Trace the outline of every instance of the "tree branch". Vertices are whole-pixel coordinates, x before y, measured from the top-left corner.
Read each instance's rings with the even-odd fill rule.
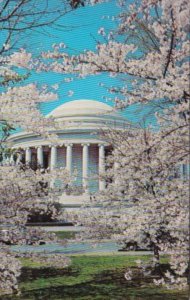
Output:
[[[172,26],[172,32],[170,44],[170,48],[168,53],[166,65],[163,73],[163,76],[165,79],[167,71],[170,63],[171,61],[172,53],[174,46],[175,35],[174,22],[173,14],[173,10],[171,10]]]

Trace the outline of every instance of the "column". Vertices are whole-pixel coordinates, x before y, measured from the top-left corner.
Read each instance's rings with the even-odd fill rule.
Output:
[[[82,163],[82,177],[83,187],[86,193],[88,192],[88,171],[89,155],[89,150],[88,152],[89,148],[88,149],[89,145],[89,144],[82,144],[83,148]]]
[[[73,144],[67,144],[65,145],[66,147],[66,168],[68,171],[70,176],[72,173],[72,148]]]
[[[190,165],[188,161],[187,166],[187,178],[189,181],[190,177]]]
[[[29,147],[25,149],[25,160],[26,164],[30,164],[31,162],[31,155],[32,157],[31,147],[30,149]]]
[[[55,146],[51,146],[51,154],[50,169],[52,170],[56,168],[57,160],[57,147]]]
[[[13,165],[15,164],[14,158],[14,154],[12,153],[10,157],[10,164]]]
[[[10,165],[10,156],[7,154],[5,161],[6,166],[7,165]]]
[[[44,164],[43,157],[43,148],[44,147],[40,146],[38,147],[37,148],[37,159],[38,167],[39,165],[42,169]]]
[[[4,152],[2,156],[3,157],[2,161],[2,165],[6,165],[6,156]]]
[[[18,155],[17,156],[16,165],[20,164],[22,159],[22,153],[20,152],[16,154]]]
[[[189,164],[187,161],[184,165],[183,163],[183,180],[188,180],[189,178]]]
[[[99,191],[101,191],[105,189],[105,180],[102,179],[101,176],[103,172],[104,174],[105,170],[105,146],[102,144],[97,145],[99,146]]]
[[[120,170],[120,166],[119,162],[114,162],[114,169],[115,177],[114,175],[115,179],[114,177],[115,184],[118,184],[119,186],[119,182],[120,183],[117,175],[119,168]]]

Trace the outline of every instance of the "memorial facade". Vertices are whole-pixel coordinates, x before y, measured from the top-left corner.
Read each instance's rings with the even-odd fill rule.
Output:
[[[57,130],[53,131],[57,136],[58,142],[52,145],[52,141],[43,138],[37,134],[25,132],[20,132],[12,135],[9,139],[14,149],[20,149],[20,154],[17,161],[21,160],[25,163],[35,166],[39,165],[43,168],[49,168],[50,170],[61,167],[66,168],[71,176],[76,172],[76,175],[73,181],[73,185],[81,189],[80,197],[84,194],[89,195],[101,190],[105,189],[105,182],[99,178],[99,174],[105,170],[105,160],[112,147],[102,139],[101,132],[111,128],[120,129],[126,127],[127,120],[123,117],[110,106],[101,102],[93,100],[76,100],[62,104],[52,111],[48,116],[54,118],[57,124]]]

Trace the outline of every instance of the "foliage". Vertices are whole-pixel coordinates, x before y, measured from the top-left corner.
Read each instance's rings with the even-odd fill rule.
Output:
[[[33,59],[31,54],[22,49],[13,53],[6,53],[9,48],[9,40],[3,44],[0,59],[0,74],[3,90],[0,96],[0,120],[14,126],[21,126],[26,129],[49,137],[51,129],[55,128],[54,120],[42,117],[37,109],[39,102],[55,99],[55,95],[46,89],[39,90],[35,84],[21,86],[22,79],[16,68],[26,68],[27,72],[31,70],[64,73],[73,73],[81,78],[90,75],[96,75],[107,72],[112,76],[120,76],[124,83],[122,87],[112,87],[108,90],[115,95],[114,99],[116,108],[123,108],[138,103],[151,105],[158,122],[156,131],[149,128],[136,128],[116,133],[117,138],[108,132],[107,138],[115,147],[111,157],[109,170],[112,177],[105,193],[99,196],[97,201],[103,204],[104,210],[90,210],[81,218],[89,227],[88,233],[93,234],[98,238],[113,235],[119,240],[128,241],[129,237],[141,244],[150,245],[154,248],[155,264],[159,263],[160,252],[170,254],[171,272],[167,271],[154,283],[159,284],[167,283],[170,288],[184,288],[187,284],[186,274],[188,265],[188,205],[187,201],[188,197],[187,178],[180,178],[174,174],[175,166],[187,164],[189,152],[188,137],[189,113],[189,66],[188,62],[189,52],[188,32],[189,28],[189,3],[185,0],[141,0],[125,6],[125,1],[118,1],[123,8],[123,12],[119,15],[117,33],[110,32],[107,36],[103,27],[98,31],[103,37],[103,42],[98,42],[96,51],[85,51],[78,55],[71,55],[65,51],[65,44],[54,45],[53,50],[42,54],[38,61]],[[19,173],[22,186],[20,186],[13,170],[5,170],[5,177],[1,179],[3,189],[2,208],[1,220],[11,222],[5,216],[13,215],[12,222],[19,226],[24,224],[27,215],[21,200],[21,210],[18,202],[19,198],[30,202],[33,191],[33,180],[30,185],[25,172]],[[21,5],[25,5],[25,1],[19,1],[18,5],[10,1],[3,1],[0,24],[14,24],[10,29],[11,34],[17,27],[19,18],[15,18],[14,12],[19,13],[21,18],[25,17],[26,10],[20,10]],[[75,8],[84,3],[80,1],[73,1],[68,4]],[[13,5],[12,13],[7,13],[6,8],[8,4]],[[5,271],[1,273],[3,283],[9,272]],[[14,174],[17,186],[9,185]],[[6,200],[12,204],[15,199],[15,205],[8,210]],[[35,25],[35,17],[38,13],[35,6],[33,13]],[[7,183],[11,189],[10,197],[6,187]],[[26,242],[24,237],[21,230],[21,242]],[[131,278],[129,271],[126,275],[127,280]],[[26,4],[37,3],[36,1],[27,1]],[[102,2],[91,0],[91,4]],[[102,174],[107,179],[111,175]],[[12,282],[8,288],[13,290]],[[29,192],[26,191],[25,184],[29,188]],[[20,85],[12,84],[17,81]]]
[[[55,136],[49,132],[54,128],[54,120],[50,118],[44,118],[38,109],[40,101],[48,101],[56,99],[56,95],[46,89],[37,87],[34,83],[24,85],[24,80],[27,79],[30,73],[28,71],[24,72],[25,67],[31,58],[31,53],[27,53],[25,49],[20,49],[20,54],[15,49],[21,48],[20,40],[32,30],[46,26],[55,26],[58,19],[71,9],[70,4],[66,1],[61,1],[54,3],[48,0],[41,2],[34,0],[25,1],[25,0],[14,1],[10,0],[0,1],[0,26],[1,34],[0,57],[0,144],[1,163],[2,157],[9,158],[11,154],[17,154],[14,150],[10,150],[11,145],[7,143],[7,138],[12,130],[19,127],[50,138],[55,142]],[[50,213],[52,217],[59,217],[59,213],[55,206],[54,202],[64,187],[60,187],[60,191],[54,188],[50,187],[52,180],[58,177],[67,184],[68,175],[62,170],[58,173],[57,169],[50,175],[49,171],[39,170],[34,171],[22,164],[15,166],[8,163],[0,166],[0,255],[1,259],[0,276],[0,293],[9,293],[18,291],[17,279],[20,273],[21,266],[14,254],[10,252],[9,245],[14,244],[35,244],[47,241],[53,241],[57,240],[55,235],[46,233],[40,230],[26,228],[26,223],[29,216],[33,211],[37,211],[41,214],[45,212]],[[69,263],[68,259],[63,259],[59,264],[64,266]],[[47,182],[46,188],[42,187],[41,182]],[[60,257],[55,256],[51,259],[59,261]],[[40,258],[48,260],[50,257]]]
[[[51,174],[41,170],[34,171],[30,168],[22,165],[12,166],[1,166],[0,179],[0,192],[1,196],[0,201],[0,217],[1,229],[0,233],[1,255],[5,257],[1,262],[2,266],[0,276],[2,284],[0,289],[5,293],[15,292],[17,289],[17,282],[16,278],[20,273],[20,267],[18,263],[16,263],[15,254],[9,252],[11,251],[6,246],[13,245],[32,245],[58,241],[55,234],[49,233],[39,229],[26,227],[26,223],[33,212],[37,212],[40,214],[51,214],[52,218],[63,218],[63,213],[58,210],[55,204],[55,200],[60,195],[61,187],[59,191],[54,188],[50,188],[50,184],[54,178],[59,178],[63,182],[67,182],[68,178],[67,174],[55,170]],[[64,266],[68,264],[69,260],[62,257],[61,262],[59,255],[44,257],[44,255],[36,256],[30,252],[30,257],[36,260],[42,261],[45,259],[46,263],[50,260],[54,261],[54,265],[58,261],[60,266]],[[11,258],[13,260],[12,269],[7,267]],[[39,183],[43,182],[47,183],[46,188]]]
[[[93,234],[99,238],[103,238],[107,235],[114,234],[117,238],[126,241],[130,239],[144,245],[149,245],[154,248],[155,264],[159,263],[159,251],[165,252],[171,255],[171,272],[165,272],[156,284],[167,284],[169,288],[184,288],[187,284],[188,252],[188,241],[189,237],[188,224],[188,188],[187,175],[183,178],[177,175],[176,167],[189,164],[189,103],[190,99],[189,88],[189,15],[189,3],[185,0],[170,1],[166,0],[142,0],[129,4],[124,1],[118,1],[124,10],[118,17],[118,27],[115,33],[106,33],[103,27],[98,31],[103,37],[103,42],[98,41],[96,51],[86,50],[78,55],[70,55],[59,45],[52,51],[43,54],[37,68],[62,73],[73,73],[80,78],[86,76],[107,73],[111,76],[119,76],[123,81],[122,87],[112,87],[108,90],[115,95],[114,99],[116,108],[123,108],[136,104],[148,104],[157,120],[157,128],[146,128],[145,124],[141,123],[141,128],[134,128],[105,135],[114,148],[108,174],[104,175],[110,184],[104,193],[100,195],[94,205],[102,203],[103,208],[87,210],[81,218],[83,224],[89,227],[88,235]],[[131,277],[126,275],[127,280]]]

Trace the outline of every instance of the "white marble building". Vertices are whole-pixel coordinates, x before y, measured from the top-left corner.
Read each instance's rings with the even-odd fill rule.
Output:
[[[34,133],[22,132],[11,135],[8,142],[12,142],[12,147],[18,149],[22,149],[22,155],[18,158],[28,163],[39,165],[44,168],[48,168],[51,170],[58,167],[66,167],[70,174],[77,170],[77,178],[73,183],[82,192],[75,196],[66,194],[62,195],[61,200],[66,206],[79,205],[83,199],[96,192],[105,188],[105,183],[99,179],[98,174],[103,171],[105,166],[104,161],[111,148],[105,141],[100,138],[100,132],[109,128],[123,128],[127,125],[127,121],[118,112],[114,111],[112,107],[104,103],[92,100],[74,100],[61,105],[52,111],[49,115],[55,118],[56,122],[60,125],[60,129],[56,130],[59,141],[58,145],[54,145],[49,141]]]

